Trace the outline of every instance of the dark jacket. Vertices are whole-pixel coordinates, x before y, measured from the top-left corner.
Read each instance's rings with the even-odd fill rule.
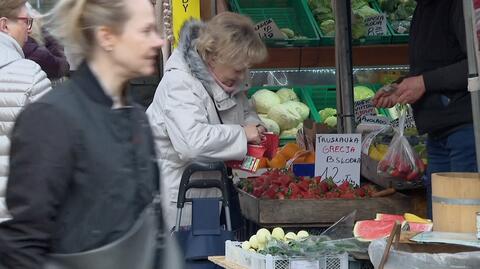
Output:
[[[53,90],[37,102],[28,106],[18,119],[12,135],[11,158],[11,167],[6,198],[8,207],[13,219],[0,224],[0,268],[19,269],[41,268],[46,253],[71,253],[93,249],[115,240],[125,233],[133,224],[141,212],[152,200],[154,191],[158,182],[158,168],[155,160],[154,147],[150,128],[142,107],[131,103],[126,108],[112,109],[112,99],[106,95],[86,64],[83,64],[70,81]]]
[[[26,59],[30,59],[40,65],[42,69],[47,75],[49,79],[58,79],[68,75],[70,67],[64,52],[63,46],[61,46],[50,34],[44,33],[45,44],[43,46],[39,44],[36,40],[29,36],[27,41],[23,47],[23,51]]]
[[[410,46],[410,69],[411,75],[418,75],[423,74],[426,90],[425,95],[413,105],[415,121],[420,133],[427,133],[433,137],[441,137],[461,126],[472,122],[471,98],[467,89],[468,69],[463,11],[462,1],[454,0],[417,0],[417,7],[414,14],[411,26],[409,46]]]

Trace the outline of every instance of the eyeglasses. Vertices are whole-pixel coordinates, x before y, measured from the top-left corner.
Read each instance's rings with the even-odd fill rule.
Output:
[[[27,17],[17,17],[14,19],[20,20],[24,20],[27,25],[27,29],[30,30],[31,30],[33,23],[33,18]]]

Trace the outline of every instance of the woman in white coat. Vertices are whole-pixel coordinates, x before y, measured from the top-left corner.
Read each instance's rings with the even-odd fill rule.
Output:
[[[185,23],[180,34],[179,45],[167,62],[164,75],[157,89],[154,99],[147,112],[153,130],[160,170],[160,178],[165,219],[169,229],[174,227],[176,212],[176,203],[181,176],[186,166],[193,161],[213,161],[242,160],[247,154],[247,143],[260,143],[262,134],[265,130],[246,96],[248,73],[248,67],[264,60],[267,55],[266,47],[254,31],[252,21],[246,17],[235,13],[225,12],[219,14],[206,23],[192,20]],[[182,226],[190,223],[190,209],[187,205],[182,216]],[[198,194],[202,196],[209,196],[209,191]]]
[[[0,3],[0,222],[9,217],[6,207],[5,200],[5,195],[9,166],[10,134],[16,119],[23,107],[37,99],[51,89],[51,84],[45,73],[41,69],[39,65],[32,61],[25,59],[22,48],[26,41],[29,31],[31,30],[33,19],[28,16],[27,8],[25,4],[27,0],[2,0]]]

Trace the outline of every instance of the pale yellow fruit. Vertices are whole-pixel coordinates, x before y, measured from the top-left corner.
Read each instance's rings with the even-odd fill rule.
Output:
[[[288,232],[285,236],[285,240],[288,241],[292,241],[296,240],[297,237],[295,233],[291,232]]]
[[[424,219],[413,214],[409,213],[405,213],[404,216],[405,220],[409,222],[417,223],[428,224],[432,222],[432,221],[428,219]]]
[[[258,242],[257,237],[256,235],[252,235],[249,240],[250,246],[252,248],[257,249],[258,247]]]
[[[272,237],[278,240],[283,240],[285,235],[285,233],[283,229],[279,227],[277,227],[272,230]]]
[[[306,231],[302,230],[298,232],[297,235],[297,240],[301,240],[306,239],[309,235],[310,234]]]
[[[244,241],[241,246],[243,248],[241,249],[247,250],[251,248],[250,243],[249,241]]]
[[[258,230],[256,234],[258,243],[260,244],[264,244],[270,239],[271,235],[269,231],[270,230],[264,229],[266,228],[262,228]]]

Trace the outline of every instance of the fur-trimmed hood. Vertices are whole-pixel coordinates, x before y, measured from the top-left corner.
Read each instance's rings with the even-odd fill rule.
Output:
[[[205,26],[205,23],[198,20],[192,20],[185,21],[185,23],[180,32],[180,37],[179,44],[167,62],[165,69],[165,72],[175,69],[181,70],[188,73],[200,82],[208,93],[214,99],[218,109],[221,110],[229,109],[235,105],[235,100],[231,98],[238,93],[245,91],[249,88],[248,77],[245,82],[240,84],[240,87],[231,94],[226,93],[215,81],[210,72],[208,67],[196,50],[196,41],[199,35],[200,29]]]

